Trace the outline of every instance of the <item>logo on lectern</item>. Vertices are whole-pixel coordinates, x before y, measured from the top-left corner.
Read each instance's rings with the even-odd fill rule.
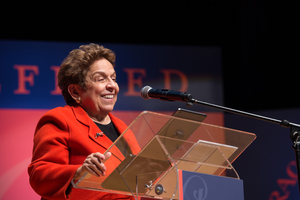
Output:
[[[207,196],[208,192],[207,185],[205,181],[198,175],[193,175],[186,180],[183,186],[183,190],[184,200],[205,200]]]

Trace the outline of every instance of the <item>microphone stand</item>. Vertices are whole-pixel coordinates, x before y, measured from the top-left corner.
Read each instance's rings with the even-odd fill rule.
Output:
[[[184,103],[185,101],[188,107],[190,107],[194,105],[192,104],[197,104],[202,105],[213,108],[228,112],[235,114],[241,115],[246,117],[250,117],[256,119],[272,123],[274,123],[286,128],[290,128],[290,137],[293,143],[293,148],[295,152],[297,167],[298,181],[299,193],[300,195],[300,125],[298,124],[292,123],[287,120],[280,120],[263,116],[251,113],[238,110],[222,106],[209,103],[201,101],[195,99],[190,96],[189,100],[184,100]]]

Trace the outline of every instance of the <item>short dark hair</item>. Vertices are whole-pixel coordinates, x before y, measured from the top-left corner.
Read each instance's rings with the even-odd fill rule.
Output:
[[[114,67],[115,65],[115,57],[116,59],[115,53],[111,50],[97,44],[92,43],[90,44],[81,46],[77,49],[72,50],[62,63],[60,69],[58,73],[58,86],[60,87],[63,96],[67,104],[70,105],[74,103],[75,101],[71,96],[68,91],[68,86],[71,84],[77,84],[84,89],[86,86],[86,76],[89,69],[92,64],[97,60],[104,58],[108,60]]]

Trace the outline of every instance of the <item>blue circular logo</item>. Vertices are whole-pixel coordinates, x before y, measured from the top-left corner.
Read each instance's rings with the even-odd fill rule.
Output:
[[[186,180],[183,186],[183,190],[184,198],[186,200],[205,200],[207,196],[208,192],[207,186],[204,180],[198,175],[193,175]]]

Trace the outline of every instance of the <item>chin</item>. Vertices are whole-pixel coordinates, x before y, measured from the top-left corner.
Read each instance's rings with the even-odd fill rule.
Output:
[[[110,107],[104,107],[100,108],[100,112],[104,112],[108,113],[112,111],[113,111],[114,106]]]
[[[115,100],[114,102],[106,103],[108,102],[102,103],[100,103],[98,104],[99,112],[103,112],[108,113],[112,111],[113,111],[115,104]]]

